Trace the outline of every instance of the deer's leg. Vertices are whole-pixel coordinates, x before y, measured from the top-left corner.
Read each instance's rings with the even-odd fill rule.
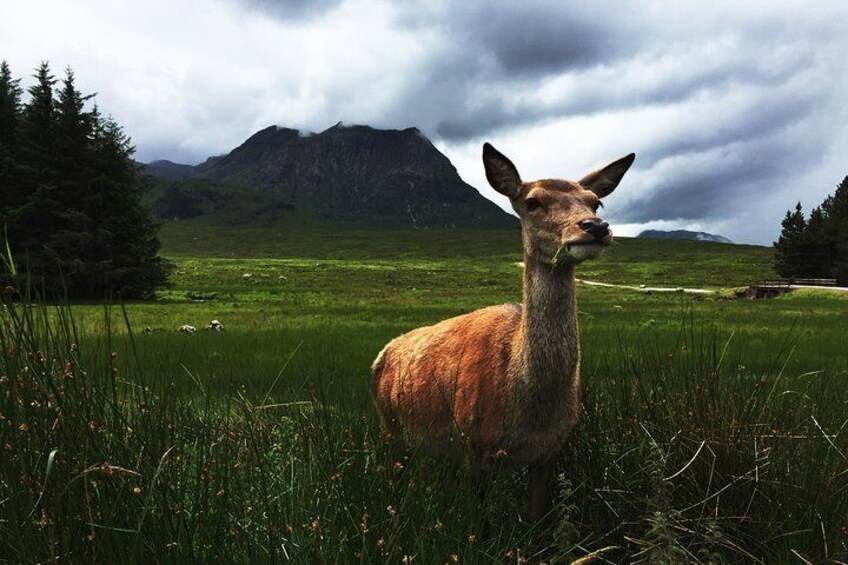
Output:
[[[552,473],[553,465],[551,461],[530,464],[529,471],[530,492],[531,500],[531,514],[534,522],[540,522],[549,510],[549,485]]]

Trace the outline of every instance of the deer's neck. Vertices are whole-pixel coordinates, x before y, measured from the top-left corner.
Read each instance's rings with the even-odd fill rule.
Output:
[[[525,256],[523,313],[521,327],[520,352],[528,381],[538,387],[563,386],[570,390],[576,383],[576,371],[579,361],[579,347],[574,270],[574,265],[561,264],[556,267],[538,262]]]

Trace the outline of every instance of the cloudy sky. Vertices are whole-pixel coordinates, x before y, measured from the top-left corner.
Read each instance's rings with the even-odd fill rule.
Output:
[[[80,0],[42,0],[38,2],[8,2],[0,19],[0,58],[7,60],[17,76],[27,76],[41,60],[48,60],[57,73],[71,65],[84,92],[96,92],[101,108],[115,117],[133,138],[140,161],[164,158],[191,164],[232,149],[257,129],[274,124],[318,132],[340,121],[390,128],[418,127],[454,162],[463,178],[503,206],[503,199],[487,188],[480,159],[480,145],[488,140],[514,160],[525,179],[545,177],[578,178],[591,169],[633,151],[638,159],[618,191],[608,199],[605,213],[620,235],[634,234],[644,227],[697,229],[719,233],[740,242],[769,244],[777,235],[782,214],[799,199],[808,207],[818,204],[848,172],[848,9],[843,1],[548,1],[497,2],[421,0],[389,3],[372,0]]]

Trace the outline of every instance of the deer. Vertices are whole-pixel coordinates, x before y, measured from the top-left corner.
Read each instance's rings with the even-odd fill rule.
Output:
[[[466,462],[476,474],[484,475],[491,469],[528,467],[531,518],[539,523],[549,511],[549,486],[554,465],[579,417],[582,392],[576,294],[575,267],[582,261],[598,257],[614,240],[608,224],[597,215],[602,200],[613,192],[635,159],[633,152],[575,181],[552,179],[523,182],[513,162],[488,143],[483,144],[482,157],[487,180],[494,190],[508,198],[520,221],[524,271],[522,303],[491,306],[413,330],[390,341],[372,363],[372,393],[384,436],[393,440],[401,439],[436,454],[458,435],[466,449]]]

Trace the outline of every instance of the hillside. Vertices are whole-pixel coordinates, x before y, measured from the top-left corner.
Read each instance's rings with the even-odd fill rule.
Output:
[[[317,134],[305,134],[296,130],[272,126],[259,131],[226,155],[211,158],[197,166],[181,165],[165,161],[155,161],[144,169],[141,182],[146,202],[160,219],[167,221],[190,221],[215,225],[294,227],[391,228],[501,228],[518,226],[517,219],[506,213],[461,179],[453,165],[417,129],[381,130],[365,126],[346,126],[339,124]]]
[[[195,167],[190,165],[180,164],[167,160],[157,160],[142,166],[144,167],[144,172],[149,175],[175,180],[181,180],[191,177],[195,171]]]
[[[682,240],[703,241],[732,244],[733,241],[723,236],[704,232],[698,232],[686,230],[644,230],[638,234],[638,238],[662,239],[671,240]]]

